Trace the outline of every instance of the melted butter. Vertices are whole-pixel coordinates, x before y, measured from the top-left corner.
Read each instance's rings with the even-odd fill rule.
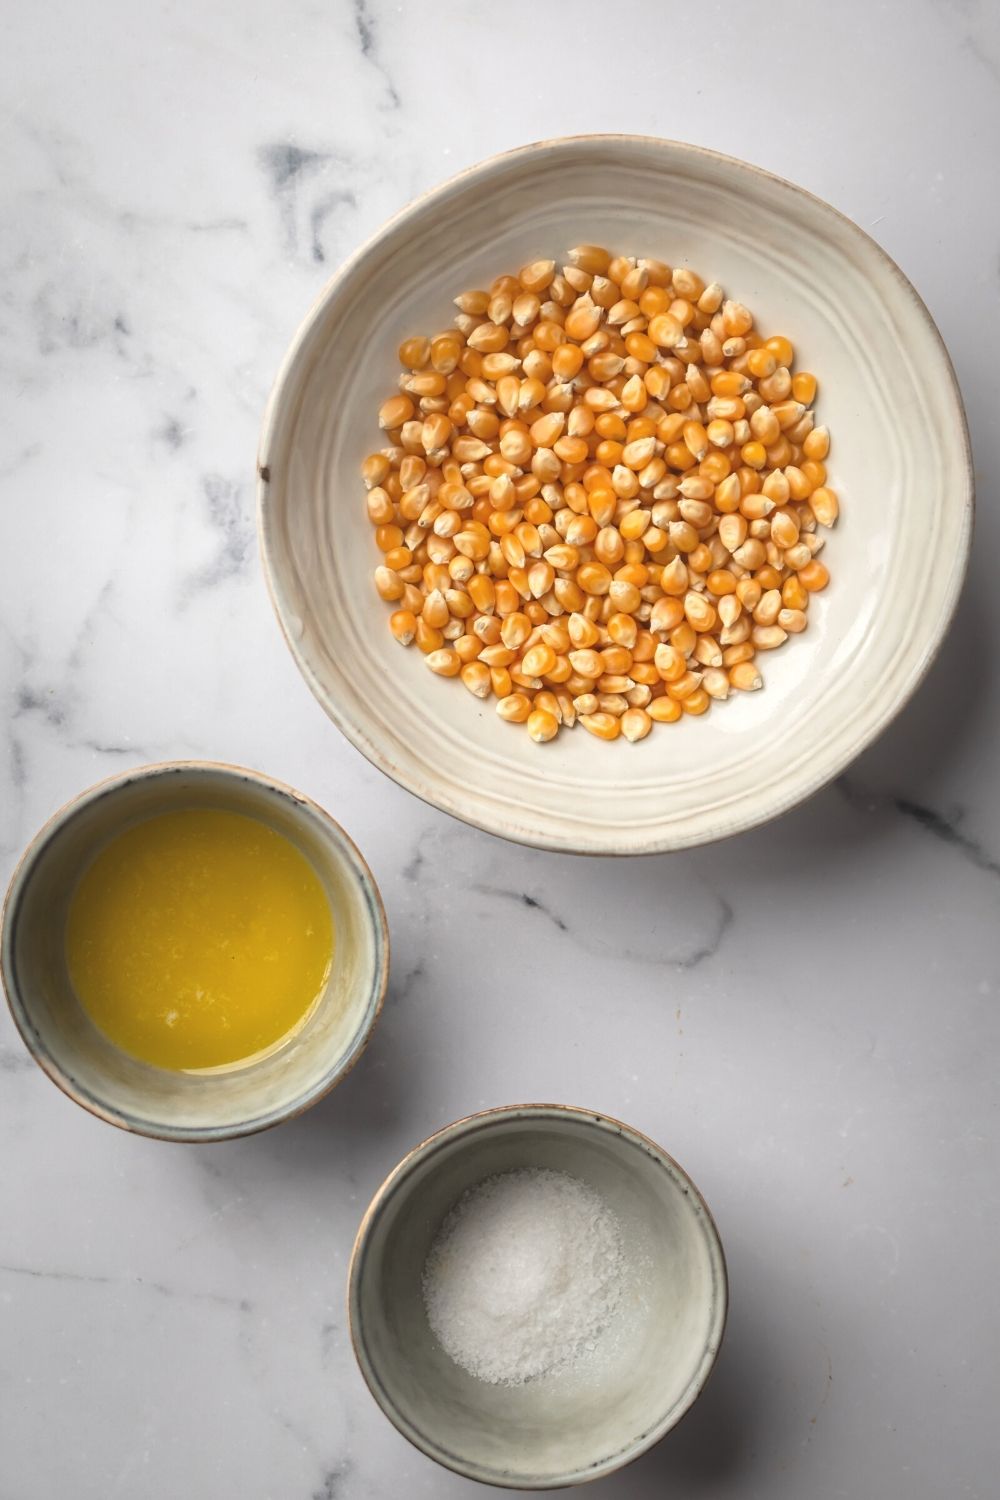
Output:
[[[158,815],[123,832],[106,847],[83,874],[71,902],[65,938],[70,977],[86,1013],[114,1045],[134,1057],[167,1069],[200,1071],[230,1067],[280,1046],[302,1025],[317,1002],[329,974],[334,938],[332,918],[325,892],[312,865],[289,840],[257,819],[221,810],[191,809]]]

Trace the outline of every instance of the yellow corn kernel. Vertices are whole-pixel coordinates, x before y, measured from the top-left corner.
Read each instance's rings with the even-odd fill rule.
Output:
[[[476,634],[466,632],[460,635],[455,635],[455,624],[451,623],[445,633],[450,644],[464,665],[478,659],[484,643]]]
[[[770,516],[770,535],[776,546],[782,549],[786,549],[797,544],[799,537],[799,522],[793,511],[789,509],[778,509]]]
[[[638,636],[638,627],[634,618],[628,613],[618,613],[611,616],[607,623],[607,629],[612,642],[616,645],[625,649],[629,654],[629,664],[631,664],[631,653]]]
[[[426,664],[434,672],[439,675],[449,677],[458,675],[462,666],[461,660],[455,651],[446,646],[430,652],[426,657]]]
[[[691,591],[686,594],[684,601],[685,616],[694,631],[698,633],[702,633],[714,629],[717,622],[717,612],[708,599],[701,593]]]
[[[604,673],[610,674],[625,675],[629,673],[632,662],[632,654],[629,648],[612,644],[604,648],[600,653]]]
[[[678,296],[691,300],[698,300],[706,290],[704,281],[688,267],[677,267],[673,269],[672,278],[674,289]]]
[[[397,641],[404,646],[408,646],[413,642],[417,627],[417,619],[412,611],[405,609],[394,611],[390,618],[390,630]]]
[[[417,619],[414,639],[418,648],[425,656],[444,647],[445,641],[441,630],[428,624],[420,615]]]
[[[540,293],[550,286],[555,275],[555,261],[542,259],[534,261],[522,268],[518,275],[518,281],[525,290],[532,293]]]
[[[732,687],[738,690],[748,692],[759,690],[763,685],[763,679],[752,660],[742,660],[729,668],[729,681]]]
[[[532,423],[529,429],[529,438],[536,448],[550,448],[562,433],[565,425],[565,414],[558,412],[550,412],[545,414]]]
[[[687,669],[685,655],[673,645],[668,643],[660,643],[656,648],[654,659],[654,664],[659,677],[663,681],[671,684],[679,682],[684,678]]]
[[[782,606],[782,601],[780,591],[777,587],[773,586],[766,589],[753,613],[753,619],[756,625],[769,626],[775,623]]]
[[[683,712],[692,716],[699,716],[705,713],[711,705],[711,699],[704,687],[699,687],[680,701],[680,706]]]
[[[701,634],[698,638],[692,658],[700,665],[706,667],[718,667],[722,665],[722,652],[718,642],[713,635]]]
[[[689,622],[685,619],[669,633],[669,642],[686,657],[692,654],[697,642],[697,635]]]
[[[755,649],[748,640],[739,644],[726,647],[722,653],[722,664],[727,670],[737,664],[753,660],[755,653]]]
[[[611,256],[608,251],[600,247],[588,244],[575,247],[567,252],[567,259],[571,265],[582,271],[595,275],[605,275],[611,262]]]
[[[498,352],[506,348],[509,341],[509,331],[505,325],[492,323],[487,321],[471,331],[467,340],[469,348],[483,354]]]
[[[376,526],[383,526],[392,522],[395,515],[395,506],[386,491],[380,487],[375,487],[368,491],[366,502],[369,518]]]
[[[412,395],[421,398],[429,397],[436,398],[444,396],[447,387],[446,374],[436,371],[424,371],[402,378],[403,389]]]
[[[621,720],[605,710],[593,713],[579,715],[579,722],[588,732],[598,738],[609,741],[616,740],[621,732]]]
[[[765,341],[764,348],[773,354],[779,366],[790,367],[794,359],[794,352],[793,347],[789,340],[782,336],[772,336]]]
[[[396,573],[388,567],[381,565],[374,570],[374,578],[376,589],[382,599],[388,602],[394,602],[400,600],[403,596],[405,586]]]
[[[654,456],[656,440],[653,436],[646,436],[631,441],[624,445],[622,453],[622,461],[630,469],[637,472],[645,467]]]
[[[584,302],[581,298],[567,314],[564,325],[565,333],[568,337],[581,343],[591,337],[598,329],[604,315],[603,310],[591,302]]]
[[[834,525],[838,517],[839,511],[839,504],[835,492],[824,485],[813,491],[809,499],[809,505],[818,524],[825,527],[830,527]]]
[[[422,610],[422,617],[429,626],[435,629],[440,629],[448,622],[450,611],[444,594],[440,589],[434,588],[425,598]]]
[[[462,665],[459,673],[460,679],[465,687],[477,698],[484,699],[491,695],[492,687],[491,677],[489,668],[479,661],[473,660]]]
[[[653,721],[659,723],[673,723],[681,719],[683,710],[679,701],[666,696],[662,696],[653,699],[646,710],[648,717]]]
[[[685,617],[681,597],[662,597],[654,603],[649,622],[650,630],[657,635],[667,632],[677,627]],[[686,575],[684,585],[677,593],[686,592]]]
[[[829,582],[829,573],[823,564],[814,559],[805,566],[798,570],[798,578],[804,588],[810,593],[824,590]]]
[[[653,343],[661,348],[673,348],[684,339],[684,329],[680,322],[667,312],[655,314],[650,320],[647,331],[648,336]]]
[[[532,710],[531,700],[525,693],[517,691],[509,693],[499,698],[496,705],[496,712],[500,718],[507,722],[523,723],[527,720]]]
[[[743,496],[740,505],[740,512],[748,521],[752,522],[765,519],[770,516],[776,507],[776,502],[761,492],[752,492]]]
[[[591,648],[579,648],[568,652],[568,659],[574,672],[580,676],[589,680],[596,680],[604,673],[604,663],[599,652]],[[592,638],[595,642],[601,638],[595,627]]]
[[[525,291],[513,298],[511,310],[513,321],[523,327],[528,327],[535,322],[539,315],[540,305],[539,296],[534,292]]]
[[[552,353],[552,368],[553,374],[558,381],[564,382],[572,380],[579,372],[584,362],[584,354],[579,345],[560,343]]]
[[[363,460],[361,467],[361,475],[367,488],[373,489],[382,485],[389,476],[392,470],[391,460],[383,453],[372,453]]]
[[[724,594],[718,603],[718,617],[723,624],[723,630],[727,630],[731,625],[735,625],[744,610],[738,594]]]
[[[422,369],[427,363],[430,353],[430,341],[425,337],[415,336],[405,339],[400,345],[398,351],[399,362],[404,368],[414,371]]]
[[[778,648],[787,638],[786,632],[775,624],[768,625],[756,625],[752,628],[750,638],[755,648],[759,650],[770,650]]]
[[[795,400],[805,406],[811,405],[816,396],[817,388],[816,376],[809,372],[801,371],[792,376],[791,385],[791,393]]]
[[[826,466],[822,461],[803,458],[800,465],[801,471],[809,483],[810,493],[817,488],[825,485],[827,477],[827,471]]]
[[[696,459],[701,460],[706,457],[709,447],[709,437],[705,427],[700,421],[690,420],[685,422],[682,431],[683,441],[691,453]]]
[[[634,743],[646,737],[652,729],[652,721],[648,713],[639,707],[629,707],[621,717],[620,726],[622,736],[629,742]]]
[[[503,645],[512,650],[517,650],[526,642],[531,632],[531,625],[527,615],[518,610],[506,616],[502,622],[500,632],[500,637]]]
[[[666,684],[667,694],[679,701],[688,696],[700,687],[702,674],[686,668],[680,676]]]
[[[559,438],[553,445],[553,450],[556,456],[563,462],[571,465],[584,462],[588,455],[588,447],[586,438],[565,436]]]
[[[486,574],[476,573],[468,580],[467,589],[470,597],[477,610],[481,613],[491,615],[495,607],[496,595],[496,587],[493,579]]]
[[[559,721],[554,714],[544,709],[536,709],[531,710],[527,718],[526,726],[529,736],[535,743],[544,743],[555,738],[559,729]]]
[[[604,524],[599,532],[594,544],[594,551],[598,561],[609,567],[616,566],[624,558],[625,544],[615,526]],[[595,514],[595,520],[609,521],[614,512],[614,504],[605,515]]]
[[[720,665],[709,668],[703,675],[702,690],[712,699],[718,701],[724,701],[729,697],[730,685],[728,674]]]
[[[783,605],[787,608],[799,610],[804,610],[808,608],[809,595],[797,574],[793,574],[783,581],[781,592]]]
[[[777,367],[778,362],[773,352],[765,346],[750,351],[746,358],[748,371],[756,379],[767,378],[773,375]]]
[[[716,569],[709,573],[706,580],[706,586],[709,592],[717,597],[736,594],[737,580],[731,571],[724,569]]]
[[[402,545],[398,545],[391,548],[384,553],[384,565],[396,572],[400,572],[408,568],[413,560],[413,554],[410,548]],[[388,530],[397,528],[385,528]]]
[[[803,454],[808,459],[818,461],[824,461],[828,456],[830,445],[830,436],[827,427],[815,427],[803,440]]]
[[[522,659],[521,667],[525,674],[536,677],[545,677],[555,665],[557,659],[555,651],[543,642],[539,642],[527,650]]]
[[[600,563],[594,562],[582,564],[577,573],[577,581],[581,589],[588,595],[597,596],[607,594],[611,586],[612,576],[607,567]]]

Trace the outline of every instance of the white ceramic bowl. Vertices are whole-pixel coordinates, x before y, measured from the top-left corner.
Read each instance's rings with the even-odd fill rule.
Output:
[[[131,1131],[168,1140],[208,1141],[250,1134],[297,1114],[321,1097],[347,1073],[363,1050],[382,1005],[388,973],[388,936],[381,899],[369,869],[351,840],[324,810],[298,792],[247,769],[205,762],[175,762],[133,769],[87,790],[55,815],[29,845],[12,878],[4,906],[0,950],[3,983],[15,1023],[37,1063],[66,1094],[99,1117]],[[77,880],[103,845],[125,828],[162,812],[204,805],[256,817],[290,839],[313,865],[330,902],[335,932],[334,958],[325,990],[305,1025],[279,1050],[228,1072],[201,1075],[162,1070],[118,1051],[91,1022],[75,997],[67,970],[64,941],[67,912]]]
[[[416,1446],[443,1465],[475,1480],[520,1489],[558,1488],[602,1477],[638,1457],[674,1427],[702,1391],[719,1350],[728,1307],[725,1260],[714,1222],[698,1190],[673,1159],[639,1132],[603,1115],[562,1105],[524,1105],[490,1110],[449,1125],[416,1148],[386,1179],[365,1214],[351,1260],[348,1297],[352,1339],[363,1377],[390,1420]],[[628,1268],[618,1318],[588,1364],[515,1386],[491,1385],[472,1378],[445,1354],[430,1331],[420,1283],[428,1249],[444,1218],[463,1192],[490,1175],[527,1166],[564,1171],[599,1191],[619,1219]]]
[[[259,457],[259,512],[265,567],[277,614],[299,668],[333,721],[371,761],[427,801],[489,831],[536,846],[588,853],[644,853],[693,845],[760,823],[796,803],[841,771],[892,719],[921,680],[951,619],[966,566],[972,511],[972,480],[964,414],[949,359],[926,309],[899,269],[862,230],[814,196],[761,170],[689,145],[641,137],[587,136],[541,143],[490,160],[435,189],[394,218],[333,277],[302,324],[280,370],[265,418]],[[763,331],[785,333],[821,382],[819,413],[834,435],[829,480],[842,497],[842,518],[825,551],[833,584],[811,607],[809,631],[765,659],[766,687],[639,742],[607,745],[577,730],[541,748],[456,684],[432,678],[417,650],[403,651],[392,638],[370,577],[377,558],[358,471],[364,453],[380,446],[375,410],[395,384],[402,336],[449,327],[453,295],[542,256],[559,258],[581,240],[690,265],[751,306]]]

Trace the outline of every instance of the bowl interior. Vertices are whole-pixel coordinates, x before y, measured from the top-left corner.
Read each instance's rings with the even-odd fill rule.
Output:
[[[364,753],[418,795],[493,832],[547,847],[599,852],[642,852],[699,842],[762,820],[796,801],[839,770],[886,723],[918,681],[950,616],[964,569],[970,516],[970,485],[964,419],[947,357],[925,309],[901,273],[858,228],[803,191],[738,162],[675,143],[638,138],[591,137],[544,144],[492,160],[406,209],[333,279],[301,330],[276,384],[262,442],[261,520],[265,558],[277,610],[296,658],[321,703]],[[582,239],[690,265],[751,307],[762,331],[785,333],[820,380],[819,418],[834,434],[828,480],[843,498],[843,515],[825,550],[833,585],[812,603],[809,630],[763,660],[766,691],[735,697],[700,719],[658,728],[641,744],[608,746],[578,729],[540,748],[453,682],[433,678],[416,649],[402,650],[392,638],[370,577],[378,557],[364,505],[358,465],[382,440],[374,415],[399,374],[395,350],[404,335],[449,327],[455,295],[540,256],[557,258]]]
[[[73,805],[33,846],[16,876],[8,899],[3,948],[4,977],[15,1018],[37,1058],[76,1098],[115,1123],[156,1134],[208,1138],[257,1129],[307,1104],[349,1065],[378,1013],[386,960],[379,899],[365,866],[337,826],[305,801],[248,773],[211,766],[179,766],[142,771],[95,789]],[[289,838],[312,863],[323,884],[334,917],[335,943],[331,973],[322,997],[304,1027],[280,1050],[232,1071],[201,1075],[163,1070],[131,1058],[115,1048],[91,1022],[76,998],[67,970],[64,936],[69,905],[76,882],[100,849],[126,827],[159,813],[193,806],[219,808],[255,817]]]
[[[389,1416],[412,1441],[438,1461],[476,1479],[523,1488],[555,1487],[594,1477],[636,1456],[679,1420],[707,1378],[721,1339],[726,1304],[724,1264],[714,1225],[685,1174],[618,1123],[571,1111],[534,1109],[464,1122],[410,1159],[378,1204],[354,1259],[350,1297],[355,1345],[365,1378]],[[445,1354],[429,1328],[420,1280],[428,1249],[446,1214],[465,1190],[490,1175],[517,1167],[546,1167],[566,1172],[598,1190],[620,1219],[627,1266],[623,1303],[593,1352],[571,1368],[516,1386],[488,1385],[467,1374]]]

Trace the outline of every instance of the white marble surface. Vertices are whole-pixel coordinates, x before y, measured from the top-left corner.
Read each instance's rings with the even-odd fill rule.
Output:
[[[395,947],[390,1001],[368,1057],[342,1088],[305,1118],[257,1139],[200,1150],[131,1139],[87,1117],[44,1080],[0,1018],[0,1495],[1,1499],[426,1500],[476,1493],[411,1450],[384,1420],[357,1375],[344,1327],[345,1258],[367,1197],[406,1148],[439,1124],[483,1105],[539,1097],[588,1104],[631,1120],[676,1153],[708,1195],[730,1256],[733,1312],[719,1370],[697,1411],[653,1456],[593,1489],[595,1498],[985,1497],[996,1493],[997,1018],[1000,809],[996,780],[1000,436],[995,412],[1000,341],[1000,11],[993,0],[850,0],[835,7],[755,0],[742,4],[394,5],[377,0],[180,0],[155,6],[58,0],[8,13],[3,52],[0,245],[0,668],[3,696],[0,845],[5,874],[36,825],[81,786],[131,763],[183,754],[245,761],[300,785],[340,817],[370,859],[385,896]],[[380,777],[332,730],[296,673],[270,613],[257,564],[251,482],[258,421],[272,373],[298,319],[337,260],[414,193],[487,154],[544,135],[606,129],[674,135],[743,156],[803,183],[871,230],[914,280],[948,340],[967,401],[978,467],[979,524],[969,586],[941,659],[914,704],[848,777],[772,827],[702,852],[630,863],[581,862],[506,846],[439,816]]]

